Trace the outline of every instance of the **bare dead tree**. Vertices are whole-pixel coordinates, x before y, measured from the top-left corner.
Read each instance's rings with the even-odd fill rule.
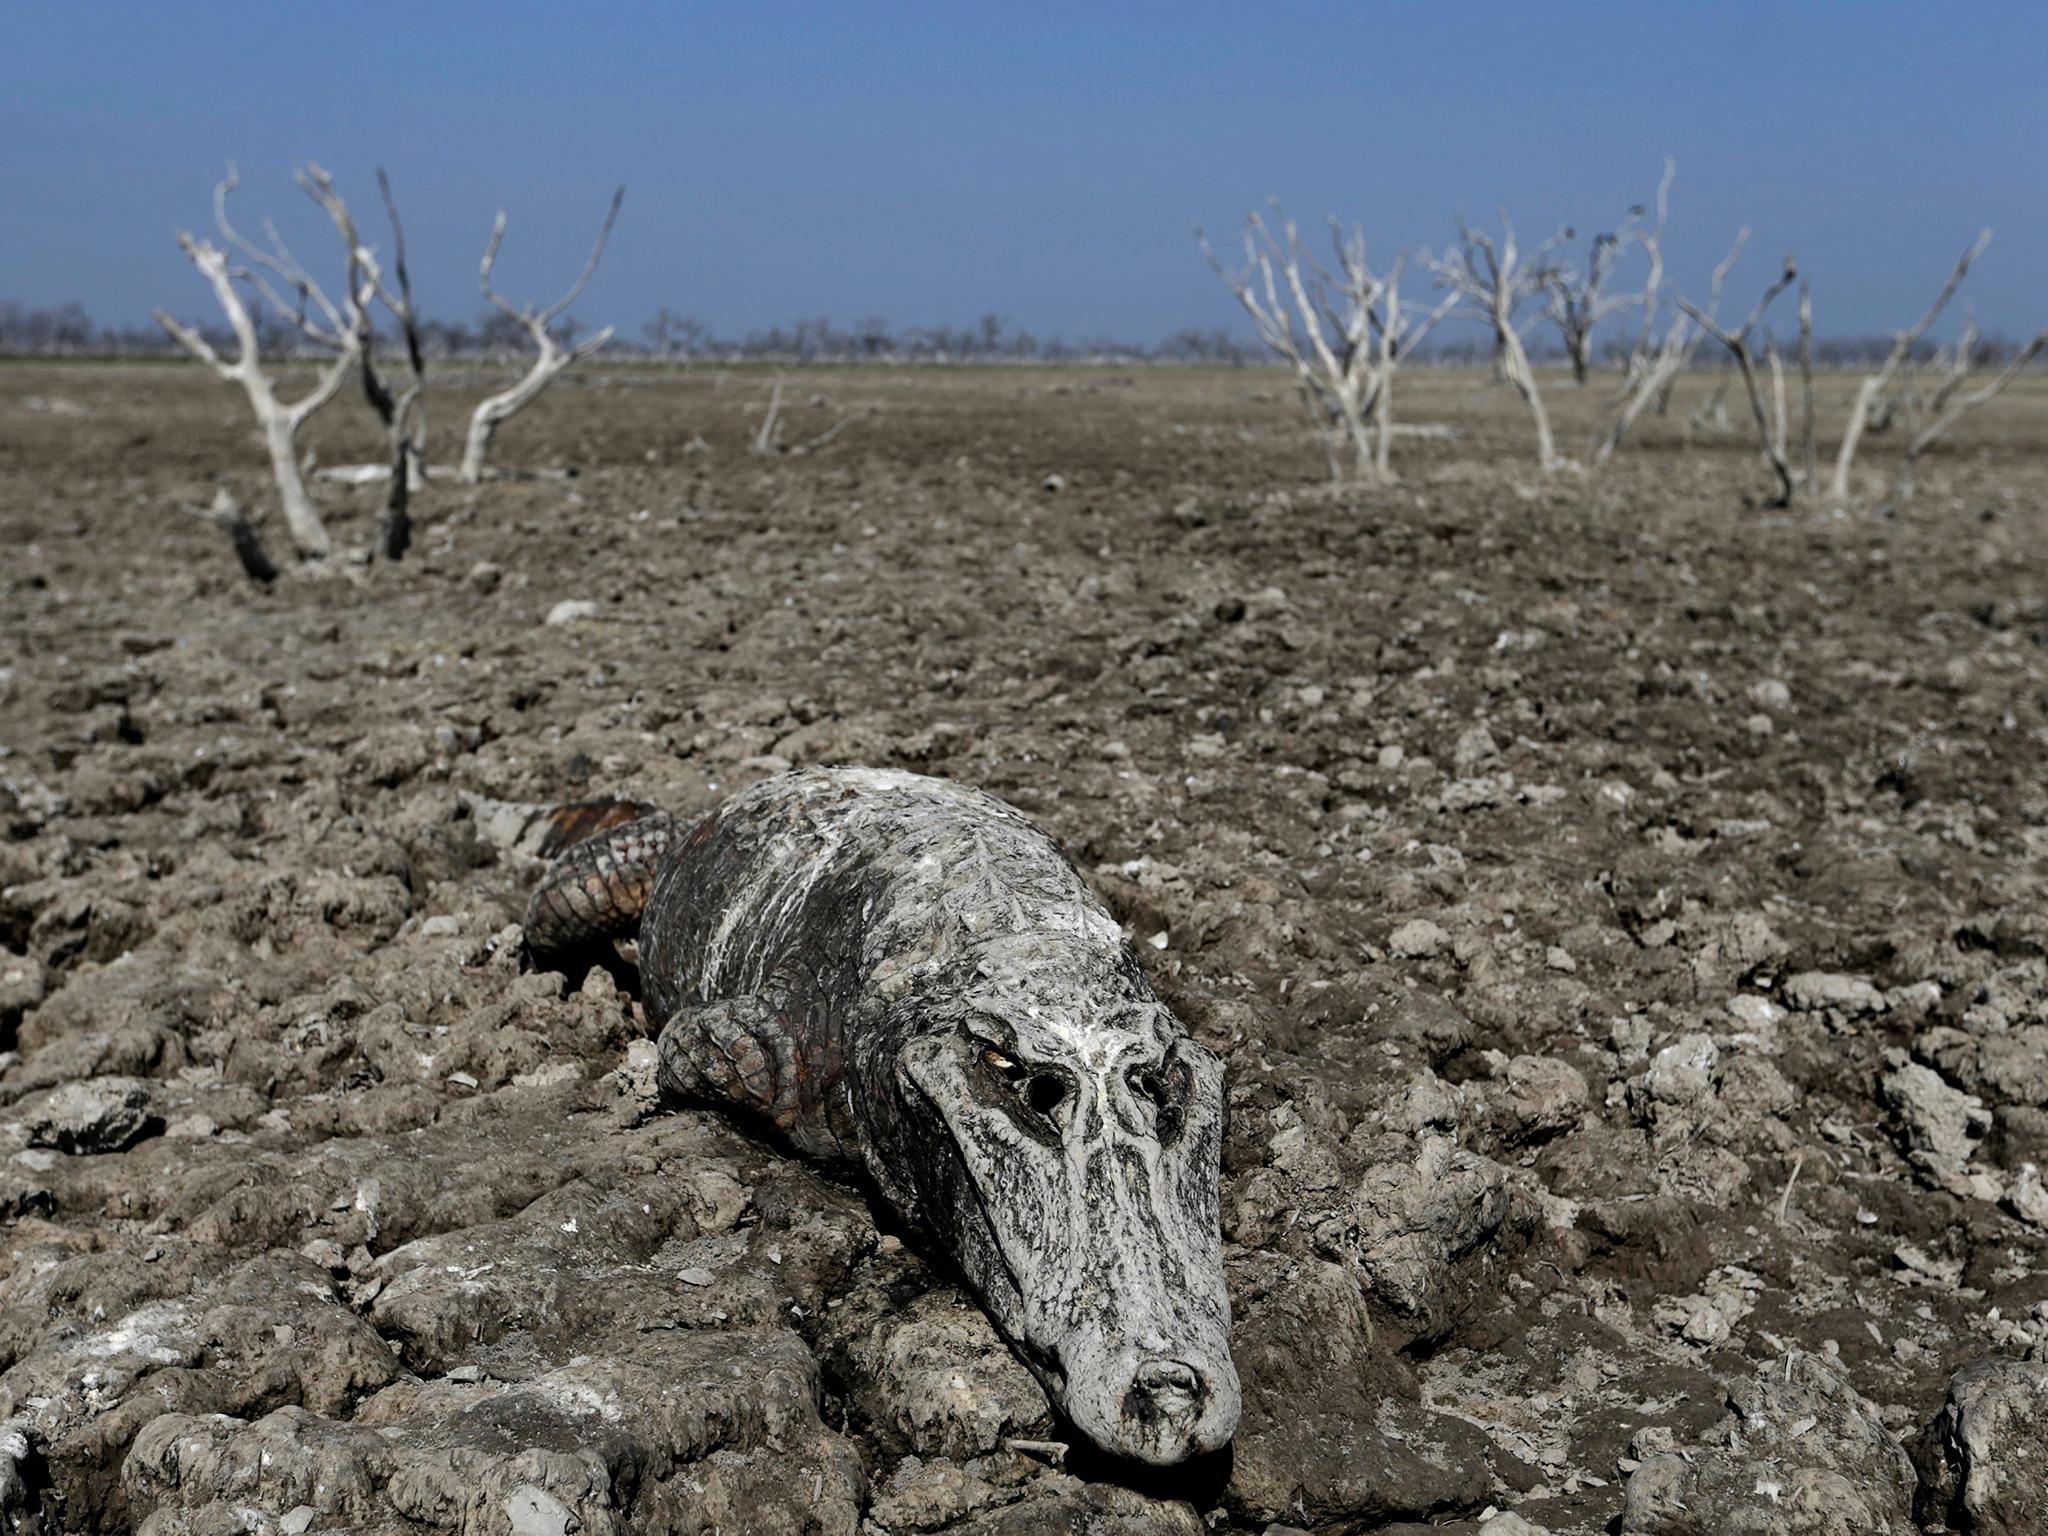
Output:
[[[268,250],[244,238],[228,220],[227,199],[240,183],[232,164],[214,192],[215,220],[224,246],[180,231],[179,243],[214,292],[238,344],[234,361],[224,360],[195,328],[184,325],[159,308],[154,316],[170,336],[223,379],[241,386],[262,429],[287,526],[296,549],[308,559],[324,558],[331,550],[331,539],[304,485],[295,442],[301,425],[332,400],[361,354],[356,330],[287,247],[270,221],[264,221]],[[247,287],[331,356],[308,393],[289,406],[278,399],[273,380],[263,371],[255,323],[241,287]],[[369,302],[358,290],[359,264],[351,255],[347,303]],[[289,302],[279,290],[279,282],[295,295]],[[234,256],[245,258],[251,265],[234,265]]]
[[[1627,390],[1594,454],[1595,465],[1604,465],[1611,459],[1642,414],[1664,399],[1681,372],[1689,365],[1705,333],[1680,308],[1674,314],[1660,342],[1651,348],[1653,310],[1646,311],[1646,325],[1629,364]],[[1652,264],[1645,294],[1653,294],[1662,284],[1661,240],[1668,214],[1668,195],[1676,164],[1667,158],[1665,174],[1658,189],[1658,223],[1643,239]],[[1739,232],[1730,250],[1711,274],[1706,314],[1717,315],[1726,279],[1750,238],[1747,227]],[[1725,423],[1725,409],[1720,402],[1726,386],[1725,375],[1710,405]]]
[[[1865,378],[1856,397],[1839,446],[1829,490],[1830,497],[1838,501],[1848,499],[1850,474],[1861,437],[1871,422],[1874,404],[1889,386],[1914,349],[1950,301],[1973,264],[1991,242],[1993,231],[1986,227],[1972,246],[1962,254],[1935,301],[1912,328],[1896,334],[1894,346],[1878,372]]]
[[[551,330],[583,291],[598,265],[619,212],[625,189],[621,185],[615,193],[589,258],[574,284],[556,303],[542,310],[531,305],[516,307],[492,288],[492,272],[506,227],[506,214],[500,210],[480,266],[480,285],[484,298],[527,333],[537,353],[530,371],[511,387],[482,401],[473,412],[460,471],[461,481],[473,485],[481,480],[490,443],[500,425],[536,398],[560,372],[600,350],[614,335],[609,326],[574,347],[564,347]]]
[[[1942,403],[1929,423],[1918,432],[1908,446],[1892,492],[1891,505],[1896,507],[1909,500],[1913,492],[1913,471],[1918,459],[1961,418],[1989,401],[2002,391],[2015,376],[2048,348],[2048,328],[2044,328],[2013,356],[2000,372],[1980,387],[1967,393],[1956,393],[1963,376],[1954,374],[1941,396]]]
[[[1784,507],[1792,504],[1796,482],[1786,457],[1781,367],[1776,370],[1778,408],[1775,414],[1767,412],[1755,362],[1749,347],[1749,338],[1775,299],[1798,279],[1796,262],[1788,254],[1779,277],[1769,285],[1743,324],[1733,332],[1726,329],[1711,315],[1691,305],[1681,292],[1676,301],[1704,333],[1721,342],[1732,354],[1748,393],[1763,454],[1778,480],[1779,494],[1773,505]]]
[[[392,561],[402,558],[411,540],[410,494],[425,484],[426,415],[424,406],[425,362],[407,263],[404,230],[386,172],[380,167],[377,172],[380,193],[393,234],[393,274],[397,283],[396,295],[380,285],[379,298],[399,328],[410,382],[395,392],[374,364],[370,347],[365,345],[365,378],[371,405],[385,425],[392,472],[379,533],[379,552]]]
[[[1561,263],[1549,269],[1545,292],[1545,314],[1557,330],[1571,364],[1575,383],[1584,385],[1591,373],[1593,336],[1598,326],[1611,315],[1640,303],[1639,295],[1608,293],[1607,286],[1624,252],[1643,237],[1638,225],[1643,211],[1637,207],[1618,230],[1594,236],[1585,272]]]
[[[1541,310],[1526,315],[1531,301],[1541,297],[1550,285],[1552,268],[1546,259],[1570,231],[1549,238],[1524,257],[1507,213],[1501,209],[1503,237],[1499,245],[1460,221],[1458,247],[1425,262],[1441,287],[1472,303],[1495,333],[1496,357],[1501,373],[1523,398],[1535,424],[1539,465],[1546,474],[1560,467],[1549,420],[1524,343],[1525,331],[1543,316]]]
[[[352,212],[334,188],[331,176],[316,163],[294,173],[298,184],[329,217],[348,252],[351,277],[348,321],[354,334],[366,399],[386,430],[391,470],[385,510],[380,523],[377,548],[387,559],[401,559],[410,541],[409,494],[424,484],[424,411],[421,399],[425,367],[407,266],[403,228],[385,172],[377,171],[380,191],[393,232],[396,294],[386,285],[381,267],[360,238]],[[373,294],[400,327],[411,383],[397,390],[387,381],[377,359],[375,326],[370,301]]]
[[[1346,478],[1344,448],[1350,448],[1350,475],[1390,476],[1391,384],[1395,368],[1458,302],[1456,293],[1428,312],[1402,304],[1397,290],[1406,252],[1399,254],[1384,278],[1368,266],[1362,226],[1330,221],[1337,270],[1327,269],[1306,251],[1297,227],[1275,204],[1278,234],[1256,211],[1248,215],[1244,235],[1246,263],[1241,271],[1224,266],[1199,228],[1196,237],[1214,272],[1245,309],[1263,343],[1290,366],[1308,417],[1322,442],[1333,481]]]

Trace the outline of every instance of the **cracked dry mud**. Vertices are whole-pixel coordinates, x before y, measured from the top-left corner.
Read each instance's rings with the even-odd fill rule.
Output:
[[[878,412],[817,457],[765,462],[744,452],[765,376],[620,370],[567,383],[505,433],[503,457],[581,474],[424,492],[413,559],[253,592],[198,518],[220,471],[260,502],[249,429],[231,396],[186,368],[0,369],[0,1214],[0,1511],[13,1530],[854,1533],[2037,1530],[2048,1472],[2048,787],[2048,625],[2041,390],[2016,389],[1930,470],[1901,518],[1748,509],[1760,472],[1738,437],[1680,442],[1680,408],[1602,478],[1534,481],[1511,402],[1475,378],[1417,377],[1403,406],[1464,436],[1402,445],[1400,487],[1332,497],[1276,374],[1106,371],[807,372],[806,389]],[[515,923],[534,872],[464,810],[463,794],[537,802],[615,791],[687,813],[788,764],[893,765],[970,781],[1020,806],[1064,844],[1136,942],[1159,991],[1230,1072],[1223,1216],[1245,1419],[1228,1454],[1142,1474],[1089,1453],[934,1256],[868,1199],[712,1114],[659,1106],[645,1010],[610,976],[523,972]],[[310,436],[326,461],[374,457],[375,432],[337,406]],[[322,488],[340,543],[368,538],[377,491]]]

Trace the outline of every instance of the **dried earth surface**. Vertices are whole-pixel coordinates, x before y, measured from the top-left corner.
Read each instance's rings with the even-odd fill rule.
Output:
[[[423,490],[412,556],[252,589],[196,508],[222,479],[262,505],[261,459],[239,398],[193,368],[0,368],[0,1512],[21,1532],[885,1533],[1995,1531],[2039,1530],[2048,1461],[2048,685],[2048,391],[2017,389],[1925,468],[1914,505],[1879,515],[1880,438],[1865,502],[1843,513],[1759,508],[1765,473],[1743,439],[1653,419],[1606,474],[1536,477],[1513,401],[1476,374],[1403,378],[1403,411],[1458,431],[1399,443],[1400,485],[1333,495],[1278,374],[1094,369],[804,371],[791,379],[792,440],[872,407],[822,452],[764,460],[746,449],[771,381],[760,371],[589,371],[504,430],[499,458],[560,473]],[[1088,1454],[932,1254],[867,1199],[713,1115],[655,1101],[648,1021],[628,984],[524,968],[516,924],[532,874],[465,797],[541,803],[619,791],[687,813],[786,765],[887,764],[968,780],[1018,804],[1061,840],[1132,934],[1158,987],[1231,1073],[1223,1216],[1247,1412],[1234,1447],[1208,1463],[1145,1476]],[[375,457],[376,434],[353,398],[318,419],[307,446],[330,463]],[[367,542],[381,492],[320,484],[338,544]],[[1552,385],[1569,433],[1590,435],[1593,398]],[[433,403],[447,441],[479,378]]]

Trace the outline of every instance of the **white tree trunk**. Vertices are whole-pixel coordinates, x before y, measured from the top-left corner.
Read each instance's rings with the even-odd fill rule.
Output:
[[[267,410],[259,403],[256,408],[263,423],[265,442],[286,523],[294,546],[307,558],[325,558],[331,551],[331,540],[305,486],[297,458],[295,419],[272,399]]]
[[[1551,473],[1558,465],[1550,422],[1520,336],[1511,324],[1506,324],[1499,331],[1504,351],[1504,360],[1509,381],[1523,398],[1532,416],[1536,432],[1539,466],[1544,473]]]
[[[1869,416],[1870,407],[1882,386],[1883,380],[1878,376],[1866,377],[1860,386],[1841,440],[1829,488],[1830,498],[1841,500],[1848,498],[1851,468]]]

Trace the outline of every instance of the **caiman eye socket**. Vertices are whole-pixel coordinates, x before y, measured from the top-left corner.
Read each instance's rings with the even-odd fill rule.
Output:
[[[985,1065],[1008,1084],[1031,1110],[1049,1119],[1067,1097],[1067,1083],[1060,1075],[1050,1072],[1034,1072],[992,1047],[983,1049],[982,1058]]]
[[[1126,1075],[1126,1083],[1134,1096],[1153,1107],[1156,1134],[1162,1143],[1170,1143],[1178,1136],[1183,1122],[1185,1103],[1190,1086],[1190,1075],[1184,1065],[1171,1063],[1154,1066],[1132,1067]]]
[[[1049,1118],[1066,1097],[1067,1088],[1063,1080],[1051,1073],[1041,1073],[1031,1077],[1025,1086],[1024,1095],[1026,1101],[1034,1111]]]

